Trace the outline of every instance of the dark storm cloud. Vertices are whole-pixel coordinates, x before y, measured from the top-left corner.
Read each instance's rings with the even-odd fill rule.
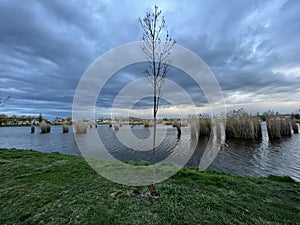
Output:
[[[224,21],[223,28],[215,29],[213,34],[204,34],[200,33],[198,38],[187,41],[189,47],[196,46],[198,41],[201,43],[196,51],[208,64],[212,69],[219,81],[226,97],[230,96],[237,92],[263,94],[266,101],[271,100],[276,96],[278,99],[278,94],[284,97],[289,96],[294,96],[299,94],[299,83],[300,79],[299,68],[300,64],[299,57],[299,42],[300,38],[299,27],[300,23],[296,18],[300,9],[298,4],[280,1],[276,2],[261,2],[257,3],[253,1],[248,5],[243,3],[238,7],[229,5],[229,8],[234,8],[237,12],[238,16],[229,9],[224,15]],[[291,67],[295,67],[294,74],[287,71]]]
[[[0,62],[1,79],[8,82],[1,82],[0,89],[11,87],[7,90],[14,100],[29,100],[39,102],[40,100],[53,102],[53,105],[50,104],[40,105],[40,110],[32,110],[32,114],[38,111],[50,111],[54,108],[61,109],[61,105],[54,104],[60,102],[68,105],[68,110],[71,111],[71,103],[78,80],[84,71],[91,62],[96,57],[95,52],[102,51],[95,40],[102,37],[96,34],[100,33],[99,30],[88,13],[83,13],[81,5],[75,4],[73,7],[64,3],[64,1],[17,1],[2,1],[0,9],[0,18],[2,22],[0,30],[1,33],[0,40],[1,57]],[[16,109],[22,109],[21,105],[15,104]],[[105,7],[101,5],[97,5],[105,12]],[[24,105],[24,108],[32,106]],[[11,101],[12,104],[17,101]]]
[[[16,114],[35,114],[41,112],[46,114],[50,117],[71,115],[73,97],[79,80],[86,69],[97,57],[116,46],[141,39],[142,32],[137,21],[147,10],[151,10],[156,1],[65,1],[54,0],[46,1],[30,1],[2,0],[0,4],[0,91],[1,95],[11,95],[12,99],[1,109],[3,113]],[[177,43],[190,49],[205,61],[217,77],[228,103],[233,104],[242,102],[245,96],[254,96],[267,100],[274,100],[279,96],[286,101],[293,100],[291,96],[299,95],[300,67],[300,23],[299,19],[300,5],[299,1],[193,1],[161,1],[157,3],[164,13],[171,36],[175,38]],[[144,65],[136,65],[120,71],[117,76],[109,81],[98,100],[99,106],[108,108],[120,89],[135,79],[143,76]],[[189,93],[198,106],[206,103],[205,96],[197,86],[177,69],[168,75]],[[143,100],[138,105],[142,107],[149,104]],[[139,94],[139,88],[133,89],[133,94]],[[299,104],[294,104],[290,109],[300,108]]]

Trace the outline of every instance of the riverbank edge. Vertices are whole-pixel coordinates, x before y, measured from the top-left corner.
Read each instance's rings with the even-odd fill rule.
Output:
[[[300,219],[300,184],[287,177],[270,176],[266,178],[250,178],[231,175],[213,171],[201,171],[191,168],[184,168],[171,178],[156,185],[160,197],[154,198],[149,196],[148,187],[132,187],[114,183],[98,175],[86,162],[82,157],[77,156],[65,155],[58,153],[43,153],[31,150],[0,149],[0,224],[28,223],[33,224],[41,223],[50,224],[58,223],[63,224],[71,223],[130,224],[239,224],[296,224]]]

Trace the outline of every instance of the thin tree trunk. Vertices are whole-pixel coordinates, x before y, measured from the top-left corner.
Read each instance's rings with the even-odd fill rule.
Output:
[[[162,79],[165,78],[168,71],[168,66],[173,59],[169,58],[171,48],[177,43],[169,37],[168,32],[166,34],[165,43],[160,46],[161,42],[161,37],[162,33],[165,26],[165,21],[163,16],[160,20],[159,18],[162,11],[158,11],[158,7],[155,5],[153,13],[147,12],[145,17],[142,19],[138,19],[144,31],[143,38],[145,43],[142,47],[142,49],[146,55],[149,60],[151,71],[145,70],[144,73],[148,79],[149,78],[153,85],[154,92],[153,93],[153,117],[154,121],[153,150],[153,162],[156,163],[156,147],[155,149],[156,138],[157,118],[156,118],[158,110],[160,97],[161,83]],[[153,183],[151,186],[151,195],[157,195],[155,186],[156,180],[156,174],[155,167],[153,167],[154,178],[153,179]]]
[[[156,146],[155,148],[156,140],[156,124],[157,106],[157,98],[156,81],[156,76],[154,76],[154,106],[153,104],[154,108],[152,109],[154,109],[153,113],[154,123],[153,142],[153,159],[155,165],[156,162]],[[157,196],[156,185],[155,187],[156,179],[156,170],[154,165],[153,169],[153,184],[151,186],[151,195],[153,196]],[[155,65],[155,62],[152,63]],[[154,73],[155,75],[155,72]]]

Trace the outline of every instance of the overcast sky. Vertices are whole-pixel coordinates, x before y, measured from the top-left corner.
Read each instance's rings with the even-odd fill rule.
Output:
[[[156,3],[164,14],[168,31],[178,44],[188,48],[204,60],[216,77],[222,89],[228,109],[244,107],[249,112],[263,112],[270,109],[284,113],[300,110],[300,1],[291,0],[269,1],[239,0],[231,1],[143,1],[137,0],[119,1],[89,0],[85,1],[37,0],[0,0],[0,97],[12,96],[5,106],[0,108],[0,113],[11,115],[37,115],[41,113],[48,118],[72,116],[72,106],[74,94],[79,81],[87,67],[100,56],[119,45],[142,40],[142,30],[137,19],[144,16],[146,11],[152,10]],[[123,69],[113,76],[101,92],[104,97],[98,99],[97,116],[107,116],[114,97],[123,87],[136,79],[141,78],[146,64],[138,64]],[[199,108],[206,106],[201,92],[183,72],[175,81],[189,93]],[[150,102],[143,98],[135,107],[143,110],[144,115],[149,112]],[[166,115],[172,115],[171,109],[166,102],[162,102]],[[180,74],[174,67],[173,73]]]

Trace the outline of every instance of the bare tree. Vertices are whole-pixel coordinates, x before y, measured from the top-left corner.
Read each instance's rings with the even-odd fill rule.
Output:
[[[2,98],[1,96],[0,99],[0,107],[4,106],[4,105],[6,102],[7,101],[10,99],[10,96],[9,96]]]
[[[153,144],[154,158],[156,154],[155,144],[156,134],[156,121],[160,98],[161,98],[161,89],[168,72],[173,59],[171,55],[171,50],[176,42],[169,36],[168,31],[165,31],[165,20],[157,6],[155,4],[154,12],[147,12],[143,19],[139,18],[139,22],[144,31],[143,35],[143,39],[144,43],[141,47],[147,58],[149,65],[150,70],[145,70],[144,75],[146,76],[153,86],[153,108],[154,130]],[[157,195],[155,185],[155,171],[154,173],[154,181],[151,187],[151,195]]]

